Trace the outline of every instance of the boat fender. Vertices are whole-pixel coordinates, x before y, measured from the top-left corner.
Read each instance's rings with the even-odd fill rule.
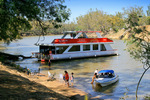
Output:
[[[45,62],[45,59],[41,59],[41,62]]]

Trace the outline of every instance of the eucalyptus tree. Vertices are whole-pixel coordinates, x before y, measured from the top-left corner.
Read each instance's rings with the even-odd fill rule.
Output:
[[[147,23],[145,24],[150,25],[150,4],[149,4],[147,12],[147,22],[146,20]]]
[[[108,19],[108,22],[112,25],[110,27],[116,32],[118,32],[118,30],[124,27],[124,21],[122,17],[121,16],[122,14],[118,12],[116,15],[110,15]]]
[[[109,22],[106,20],[108,19],[108,15],[104,12],[100,10],[98,10],[96,9],[95,11],[91,9],[90,9],[88,13],[85,15],[84,15],[77,17],[77,23],[79,27],[80,28],[84,30],[101,30],[102,31],[109,30],[109,26],[110,26]]]
[[[43,21],[46,20],[53,23],[54,27],[56,28],[60,26],[60,25],[56,23],[60,23],[68,19],[70,12],[64,4],[64,0],[0,0],[0,40],[4,40],[3,41],[8,43],[20,37],[19,32],[22,30],[27,30],[31,29],[32,25],[31,27],[30,21],[37,21],[41,29],[42,27],[42,36],[47,28],[47,25],[44,24]]]
[[[126,40],[128,47],[127,49],[133,58],[138,59],[143,63],[144,72],[142,74],[137,85],[136,92],[136,99],[138,98],[137,94],[139,85],[140,85],[141,80],[143,77],[145,73],[150,67],[150,54],[149,56],[150,52],[150,32],[147,31],[146,26],[140,26],[139,21],[139,19],[143,17],[144,15],[142,7],[131,7],[127,9],[124,9],[124,11],[127,17],[126,22],[127,26],[126,31],[127,29],[130,34],[130,37]]]

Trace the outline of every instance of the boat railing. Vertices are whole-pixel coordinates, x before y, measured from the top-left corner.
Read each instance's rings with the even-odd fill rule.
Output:
[[[37,56],[41,53],[37,52],[32,52],[32,57],[37,58]]]
[[[33,52],[35,53],[32,53],[32,57],[34,57],[40,59],[46,59],[47,60],[51,58],[50,54],[46,54],[37,52]]]

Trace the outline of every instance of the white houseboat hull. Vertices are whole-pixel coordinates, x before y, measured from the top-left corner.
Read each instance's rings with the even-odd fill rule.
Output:
[[[69,53],[57,54],[51,55],[50,59],[52,60],[56,60],[69,59],[84,58],[93,57],[108,56],[112,56],[117,55],[117,51],[115,50],[111,50],[113,51],[95,51],[81,52],[73,52]]]

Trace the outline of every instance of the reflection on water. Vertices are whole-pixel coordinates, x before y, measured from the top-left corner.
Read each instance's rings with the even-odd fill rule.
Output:
[[[59,77],[59,74],[63,74],[66,69],[69,73],[70,76],[72,72],[74,73],[75,81],[75,87],[84,91],[88,93],[93,97],[97,97],[103,99],[110,99],[117,100],[121,97],[124,97],[124,93],[127,93],[128,96],[127,100],[135,99],[135,94],[136,86],[140,76],[143,71],[142,65],[139,61],[135,61],[135,60],[131,58],[128,52],[123,50],[127,47],[126,46],[122,40],[115,40],[115,45],[111,45],[115,48],[119,50],[118,51],[120,55],[118,56],[104,57],[92,58],[80,59],[72,60],[68,60],[53,62],[52,63],[50,69],[47,62],[38,62],[36,58],[17,61],[16,63],[22,66],[23,67],[27,67],[31,69],[32,71],[37,70],[40,66],[41,72],[46,75],[48,70],[49,71],[53,74],[54,73],[56,73],[56,77]],[[38,51],[38,47],[33,44],[37,41],[38,37],[29,37],[18,41],[16,41],[12,43],[8,46],[2,44],[0,48],[0,51],[2,51],[14,54],[21,54],[27,56],[31,56],[32,52],[36,52]],[[106,87],[102,87],[95,85],[96,84],[91,85],[92,77],[94,73],[94,70],[97,69],[98,67],[98,70],[109,69],[113,69],[119,76],[119,81],[116,83]],[[138,95],[142,97],[145,95],[150,93],[150,89],[149,85],[150,83],[150,79],[149,77],[150,71],[148,71],[142,81],[139,90]],[[55,38],[58,38],[55,36],[46,36],[44,41],[39,41],[42,42],[48,43],[51,41]],[[127,90],[128,87],[128,92]]]

